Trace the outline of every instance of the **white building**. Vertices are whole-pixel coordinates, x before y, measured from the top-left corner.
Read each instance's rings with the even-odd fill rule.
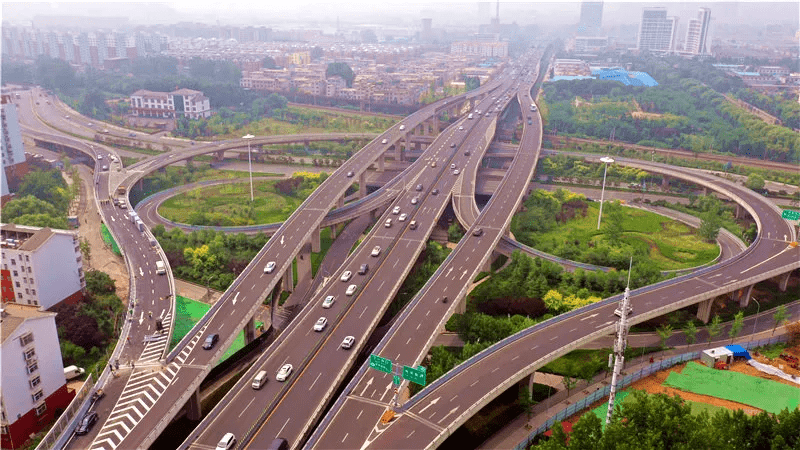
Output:
[[[13,102],[12,97],[14,94],[8,95],[4,94],[0,103],[0,118],[2,133],[0,148],[1,148],[3,174],[1,183],[0,196],[5,197],[11,193],[10,186],[19,182],[28,170],[26,162],[25,153],[20,130],[16,106]],[[9,179],[13,182],[9,183]]]
[[[645,7],[643,10],[642,19],[640,24],[637,49],[640,51],[647,51],[657,53],[674,53],[675,49],[675,40],[678,21],[678,17],[667,17],[666,9],[658,7]]]
[[[2,268],[0,268],[0,286],[2,290],[2,301],[37,306],[47,309],[63,301],[76,302],[82,299],[86,285],[84,272],[82,266],[82,258],[77,233],[63,230],[6,224],[0,224],[0,249],[2,249]]]
[[[202,92],[183,88],[169,93],[176,110],[176,115],[183,115],[192,119],[207,118],[211,116],[210,100],[204,96]]]
[[[53,420],[55,412],[65,408],[75,395],[74,391],[68,390],[63,369],[63,364],[55,321],[55,313],[42,311],[37,307],[13,304],[7,304],[0,306],[0,332],[2,336],[2,345],[0,355],[2,366],[0,373],[0,428],[2,432],[2,449],[20,447],[31,434],[36,432]]]
[[[145,90],[138,90],[130,96],[131,111],[132,115],[140,117],[167,118],[174,118],[185,116],[193,119],[211,117],[210,100],[199,91],[184,88],[171,92],[157,92]]]
[[[709,54],[707,46],[711,17],[710,8],[699,8],[697,19],[690,19],[688,23],[686,38],[685,51],[692,54],[698,55]]]

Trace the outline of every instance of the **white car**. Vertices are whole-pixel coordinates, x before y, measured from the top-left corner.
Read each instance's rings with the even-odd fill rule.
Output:
[[[345,337],[341,344],[341,348],[346,349],[350,349],[352,346],[354,342],[354,337],[352,336],[349,336]]]
[[[399,216],[398,220],[401,222],[405,221],[407,219],[407,215],[408,214],[404,213]]]
[[[452,169],[456,169],[456,164],[454,163],[452,163],[450,167]]]
[[[324,330],[327,324],[327,319],[324,317],[320,317],[316,322],[314,326],[313,325],[313,330],[317,332],[320,332]]]
[[[461,131],[463,131],[464,127],[463,129],[463,126],[459,126],[459,128],[457,128]]]
[[[460,170],[459,169],[455,169],[453,172],[454,175],[458,175],[460,174]]]
[[[216,446],[216,450],[228,450],[233,448],[236,442],[234,434],[229,432],[225,434]]]
[[[400,125],[399,130],[401,131],[405,130],[405,125]]]
[[[344,272],[343,272],[340,278],[341,282],[345,282],[349,281],[352,276],[352,272],[348,270]]]
[[[268,262],[264,269],[264,273],[272,273],[274,270],[276,266],[276,263],[273,261],[269,261],[271,262]]]
[[[372,250],[371,252],[371,256],[376,257],[380,255],[381,251],[381,247],[376,245]]]
[[[335,300],[335,296],[331,295],[328,295],[325,299],[322,304],[322,308],[328,309],[329,308],[334,304]]]
[[[354,284],[350,284],[352,285],[349,285],[346,291],[346,295],[348,296],[352,296],[354,294],[357,289],[357,285]]]
[[[414,205],[418,204],[419,200],[419,197],[414,197],[413,199],[412,197],[411,204]]]
[[[293,370],[293,366],[290,364],[284,364],[280,369],[276,376],[276,380],[281,382],[286,380],[289,377]]]
[[[383,139],[381,143],[383,144],[387,144],[388,142],[388,140],[387,139]]]
[[[396,215],[400,213],[401,209],[400,206],[395,206],[393,209],[392,214]]]

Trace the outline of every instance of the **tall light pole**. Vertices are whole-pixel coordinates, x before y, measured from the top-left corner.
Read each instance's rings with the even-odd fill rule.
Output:
[[[754,323],[753,332],[751,335],[751,340],[753,339],[753,335],[754,335],[756,331],[756,327],[758,315],[760,311],[760,304],[756,299],[751,297],[753,301],[755,301],[757,304],[757,313],[754,318]]]
[[[253,191],[252,172],[251,153],[251,149],[250,140],[256,136],[248,134],[241,138],[248,140],[248,158],[249,174],[250,190],[251,204],[254,199]]]
[[[613,163],[614,159],[607,157],[603,157],[599,160],[605,163],[603,181],[601,192],[600,206],[599,213],[598,217],[597,230],[599,230],[601,221],[603,206],[605,185],[606,181],[607,169],[609,163]]]

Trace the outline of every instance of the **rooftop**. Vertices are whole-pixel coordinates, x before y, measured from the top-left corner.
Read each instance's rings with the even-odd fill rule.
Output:
[[[35,251],[45,242],[58,231],[64,233],[70,233],[65,230],[53,230],[49,228],[43,228],[10,224],[0,224],[0,244],[4,248],[9,248],[18,249],[24,251]]]
[[[39,306],[26,305],[11,303],[4,303],[0,315],[0,333],[3,344],[13,334],[19,326],[23,324],[26,320],[36,318],[52,316],[56,316],[56,313],[39,310]]]

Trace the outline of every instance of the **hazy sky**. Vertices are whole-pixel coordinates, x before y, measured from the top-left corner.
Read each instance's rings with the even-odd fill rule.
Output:
[[[188,21],[228,24],[282,26],[297,24],[301,21],[323,24],[335,23],[337,18],[344,24],[391,24],[395,26],[419,27],[421,18],[432,18],[434,27],[443,28],[484,24],[495,14],[496,1],[470,2],[451,0],[417,1],[389,0],[342,0],[334,1],[292,0],[240,1],[181,0],[170,2],[135,2],[112,0],[103,2],[2,2],[2,20],[17,24],[31,21],[37,15],[127,17],[132,24],[169,23]],[[798,21],[798,0],[780,0],[768,3],[764,2],[726,1],[684,2],[672,0],[645,0],[634,2],[605,2],[603,21],[604,26],[639,22],[642,5],[665,6],[669,15],[679,16],[684,22],[695,15],[698,7],[707,6],[712,9],[712,17],[721,23],[726,22],[745,21],[758,24]],[[581,1],[537,2],[512,0],[500,2],[500,18],[502,23],[533,24],[548,25],[577,23]]]

